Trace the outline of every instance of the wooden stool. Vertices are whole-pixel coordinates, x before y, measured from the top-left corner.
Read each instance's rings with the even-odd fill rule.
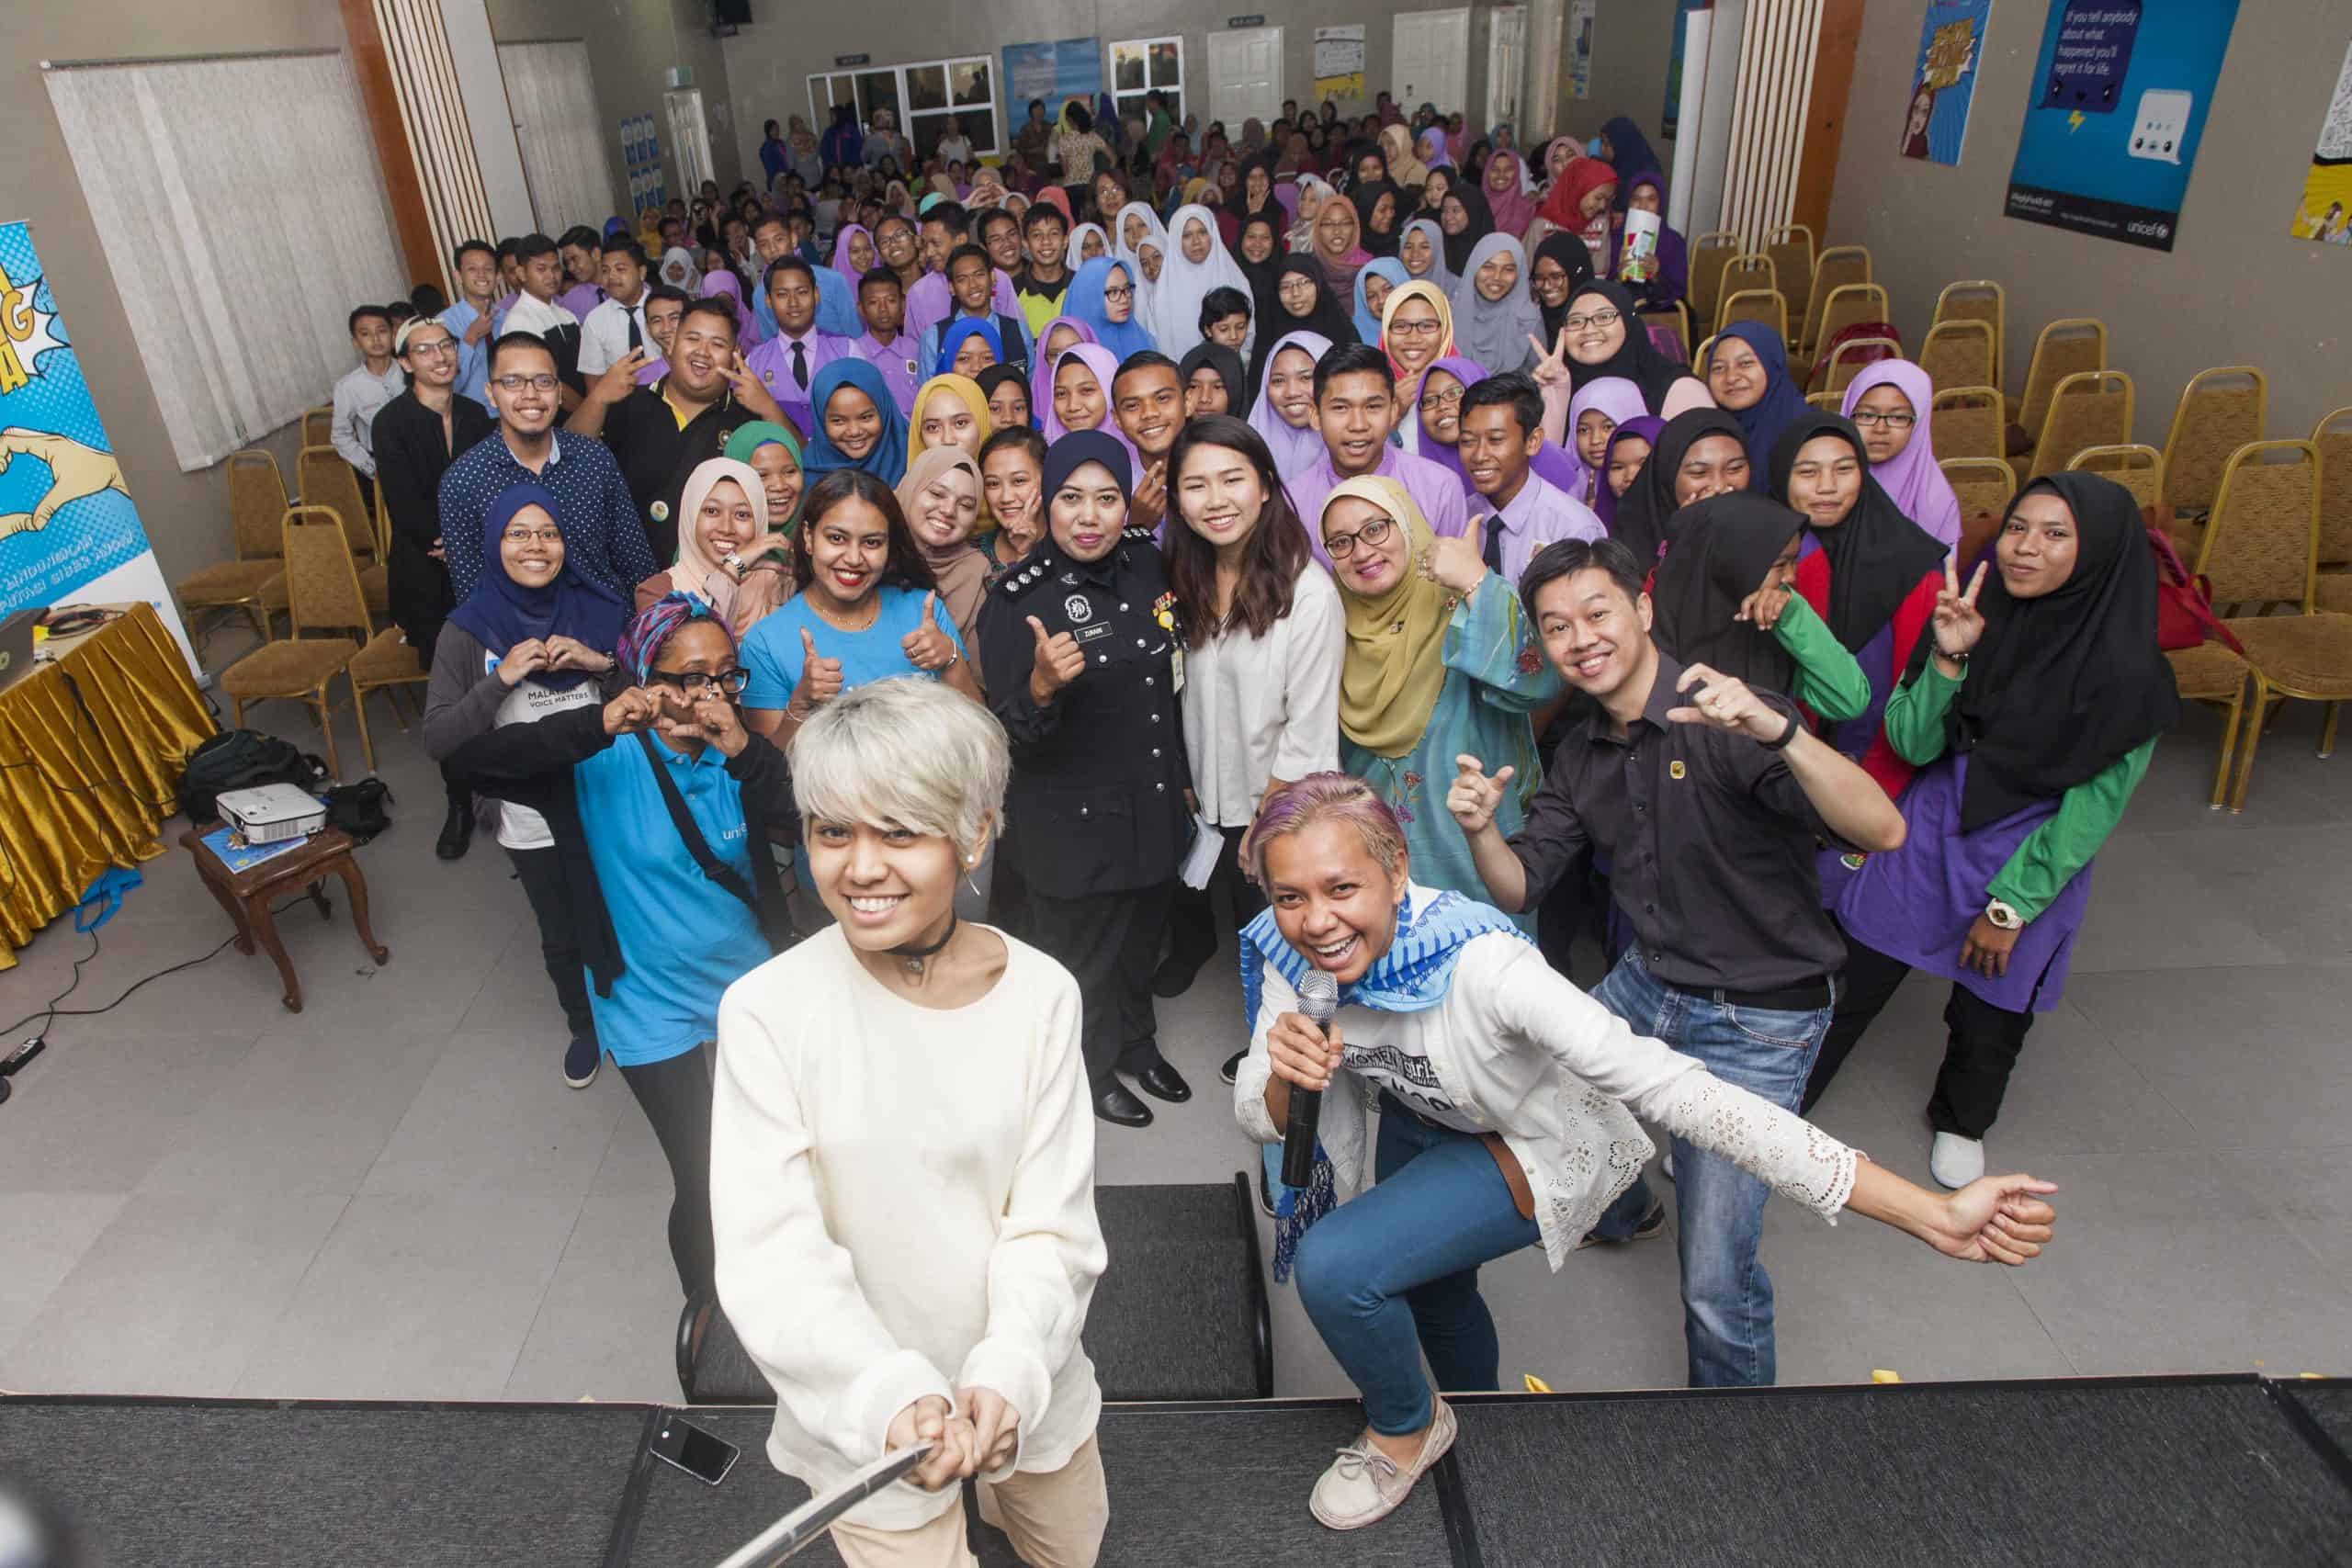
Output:
[[[345,887],[356,932],[374,963],[387,964],[390,951],[377,942],[370,928],[366,882],[351,852],[356,843],[346,832],[329,828],[313,834],[300,846],[240,872],[232,872],[201,840],[221,825],[214,820],[182,833],[179,842],[192,852],[200,878],[234,923],[238,951],[253,955],[256,939],[275,962],[284,985],[283,1005],[291,1012],[302,1011],[301,991],[295,970],[277,931],[271,907],[273,898],[291,887],[302,887],[325,919],[333,914],[322,885],[327,874],[338,875]]]

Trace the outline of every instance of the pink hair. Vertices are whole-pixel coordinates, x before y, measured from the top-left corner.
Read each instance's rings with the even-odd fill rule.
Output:
[[[1272,794],[1262,804],[1250,839],[1251,868],[1261,884],[1265,881],[1267,847],[1273,840],[1296,834],[1313,824],[1328,819],[1343,822],[1356,829],[1366,850],[1387,874],[1393,875],[1406,854],[1405,834],[1393,812],[1367,783],[1336,770],[1306,775]]]

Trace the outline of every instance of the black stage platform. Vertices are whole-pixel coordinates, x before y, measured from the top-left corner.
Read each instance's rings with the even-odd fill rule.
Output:
[[[1455,1452],[1396,1517],[1349,1536],[1322,1530],[1305,1507],[1312,1481],[1362,1419],[1353,1402],[1318,1400],[1107,1406],[1100,1432],[1113,1502],[1105,1568],[1348,1564],[1374,1568],[1781,1564],[2285,1565],[2352,1562],[2352,1383],[2221,1376],[1603,1394],[1462,1396]],[[695,1406],[690,1418],[744,1449],[729,1479],[709,1489],[644,1453],[653,1406],[153,1400],[0,1397],[0,1481],[62,1505],[113,1568],[191,1564],[612,1565],[707,1568],[806,1496],[765,1462],[766,1408]],[[1001,1536],[976,1526],[983,1563],[1014,1562]],[[796,1562],[838,1562],[822,1544]]]

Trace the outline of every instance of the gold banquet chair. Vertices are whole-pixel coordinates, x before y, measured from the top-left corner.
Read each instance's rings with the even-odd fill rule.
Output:
[[[277,697],[303,701],[322,729],[330,773],[340,779],[328,687],[360,651],[360,644],[348,636],[307,637],[312,628],[339,632],[370,624],[339,515],[331,508],[301,504],[284,513],[282,544],[288,599],[289,637],[271,641],[229,667],[220,677],[220,689],[232,699],[233,727],[242,728],[247,704]]]
[[[258,642],[266,643],[271,636],[270,615],[286,610],[286,570],[281,556],[281,523],[288,502],[276,458],[265,449],[250,448],[232,453],[225,462],[235,558],[202,569],[179,581],[174,590],[192,626],[198,611],[209,609],[241,611],[251,619]]]

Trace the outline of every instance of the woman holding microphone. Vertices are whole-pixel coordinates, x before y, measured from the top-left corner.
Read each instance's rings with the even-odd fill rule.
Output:
[[[1261,960],[1244,975],[1253,1037],[1233,1091],[1240,1126],[1261,1144],[1282,1138],[1295,1089],[1320,1094],[1318,1168],[1277,1233],[1276,1278],[1295,1270],[1303,1306],[1363,1398],[1369,1424],[1317,1482],[1309,1506],[1332,1529],[1361,1529],[1392,1513],[1454,1441],[1455,1417],[1421,1371],[1424,1356],[1441,1389],[1494,1389],[1500,1359],[1493,1321],[1476,1289],[1480,1264],[1540,1242],[1555,1270],[1653,1152],[1634,1114],[1727,1157],[1828,1221],[1846,1209],[1901,1228],[1956,1259],[2023,1264],[2052,1235],[2051,1184],[2022,1176],[1990,1178],[1935,1197],[1657,1041],[1640,1036],[1546,964],[1533,942],[1493,908],[1414,883],[1403,830],[1378,795],[1362,781],[1329,773],[1298,781],[1269,796],[1251,835],[1253,867],[1271,905],[1242,935]],[[1730,730],[1785,721],[1728,676],[1675,716]],[[1312,968],[1337,983],[1340,1007],[1327,1032],[1298,1011],[1298,985]],[[1359,1192],[1339,1203],[1333,1179]]]

